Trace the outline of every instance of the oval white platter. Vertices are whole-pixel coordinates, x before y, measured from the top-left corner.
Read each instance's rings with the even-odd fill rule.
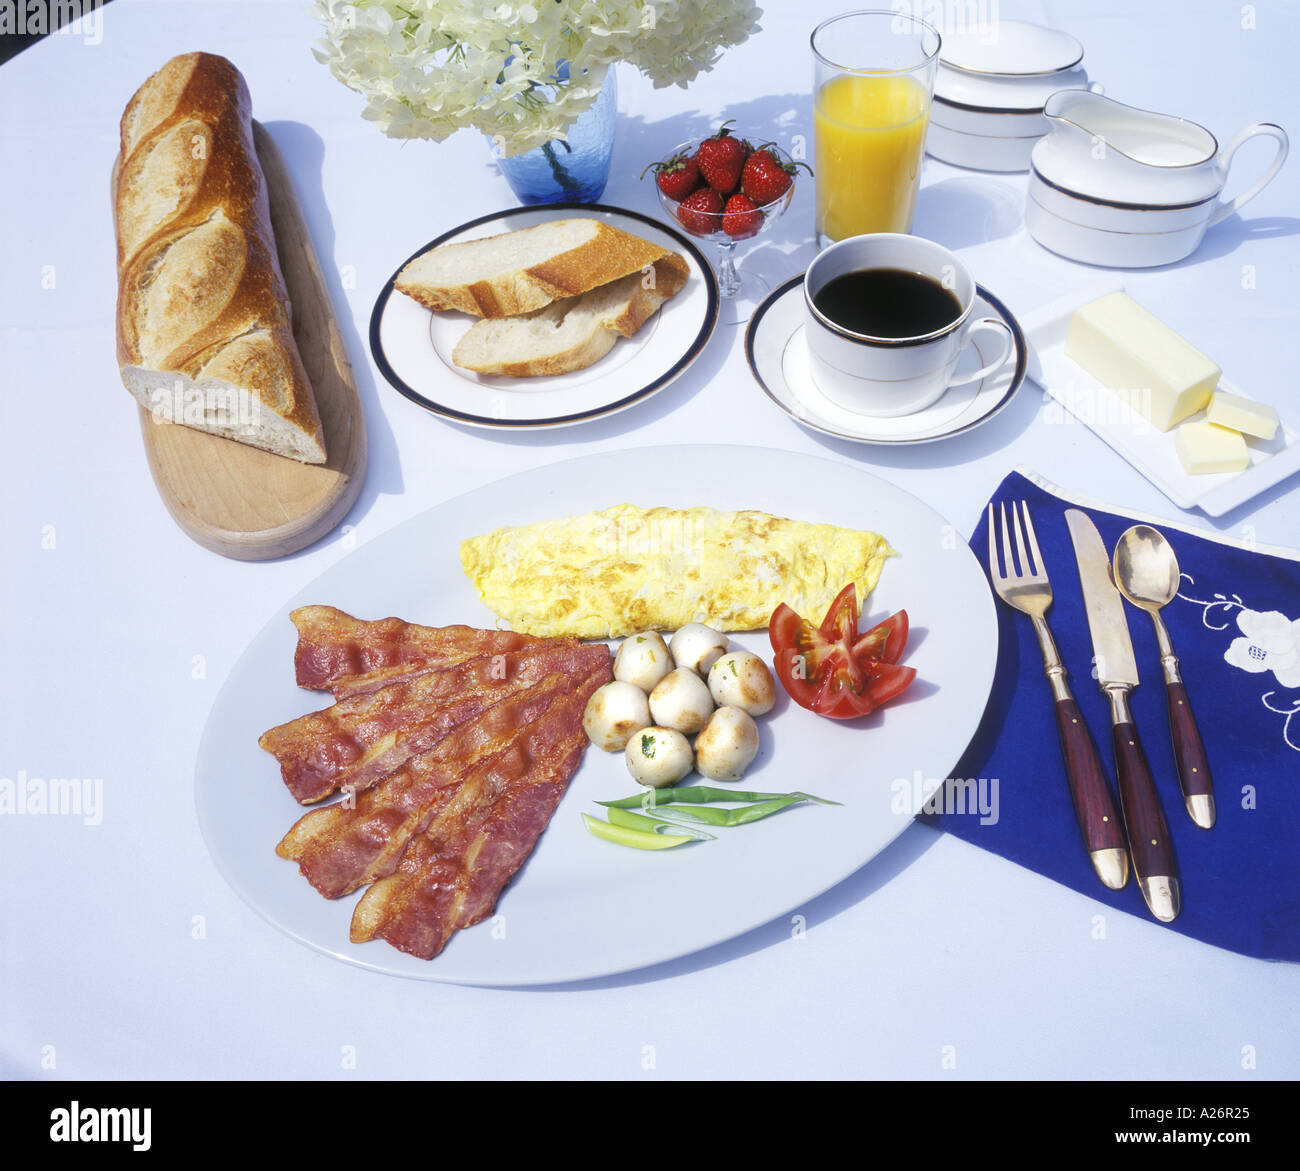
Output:
[[[793,912],[861,867],[908,827],[929,786],[946,778],[976,730],[992,685],[998,643],[994,605],[982,567],[946,520],[917,498],[849,464],[776,450],[730,445],[613,450],[538,468],[479,488],[424,512],[359,548],[283,604],[237,662],[210,712],[196,765],[196,803],[203,834],[217,866],[237,893],[271,924],[322,953],[376,971],[414,978],[482,985],[548,984],[612,975],[688,955]],[[532,856],[502,893],[493,918],[455,935],[441,955],[426,963],[379,942],[350,944],[349,924],[356,895],[332,902],[320,897],[273,847],[304,810],[287,793],[274,760],[256,745],[264,729],[324,705],[329,697],[294,685],[292,608],[307,603],[330,604],[364,619],[394,615],[422,624],[497,624],[458,564],[459,541],[497,528],[573,515],[621,503],[753,510],[883,533],[897,550],[864,610],[868,623],[906,607],[913,629],[903,661],[917,669],[917,682],[893,703],[856,722],[831,722],[781,699],[760,722],[761,753],[741,785],[761,791],[803,790],[844,803],[838,806],[801,805],[753,825],[719,831],[717,841],[646,853],[597,840],[585,831],[579,813],[602,813],[594,801],[626,796],[635,790],[620,755],[589,749]],[[765,630],[732,636],[733,644],[771,658]]]

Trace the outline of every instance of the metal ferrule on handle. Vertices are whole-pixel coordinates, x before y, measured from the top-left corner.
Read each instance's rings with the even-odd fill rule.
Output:
[[[1040,646],[1046,675],[1050,684],[1054,701],[1072,701],[1073,697],[1068,681],[1068,674],[1064,666],[1053,638],[1044,617],[1033,617],[1033,624]]]
[[[1158,611],[1150,611],[1160,654],[1160,659],[1166,684],[1182,683],[1178,658],[1174,652],[1171,640],[1166,627]]]

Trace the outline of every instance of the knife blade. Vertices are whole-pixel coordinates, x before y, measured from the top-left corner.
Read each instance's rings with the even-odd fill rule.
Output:
[[[1113,582],[1110,555],[1090,517],[1076,509],[1068,509],[1065,517],[1075,552],[1094,655],[1098,684],[1110,703],[1114,752],[1122,811],[1129,840],[1134,873],[1150,912],[1162,922],[1171,922],[1181,911],[1181,883],[1165,817],[1128,703],[1129,693],[1138,685],[1139,677],[1122,598]]]

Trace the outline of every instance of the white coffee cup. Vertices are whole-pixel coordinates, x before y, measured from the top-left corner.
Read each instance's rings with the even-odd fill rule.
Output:
[[[827,247],[809,264],[804,283],[806,333],[814,380],[827,398],[857,413],[882,418],[914,413],[937,401],[949,388],[981,379],[1002,366],[1013,354],[1016,342],[1011,328],[1000,316],[972,317],[977,288],[969,272],[954,254],[930,240],[906,234],[880,233],[846,238]],[[903,338],[875,337],[848,329],[824,315],[813,302],[818,293],[833,277],[868,269],[898,269],[927,276],[953,293],[960,308],[950,323],[925,335]],[[954,370],[964,349],[979,335],[997,332],[1001,339],[998,356],[973,372],[954,378]]]

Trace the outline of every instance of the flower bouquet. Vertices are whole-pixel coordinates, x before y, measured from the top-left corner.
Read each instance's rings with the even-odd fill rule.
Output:
[[[756,28],[760,11],[751,0],[520,0],[498,4],[461,0],[318,0],[314,11],[326,34],[315,54],[336,78],[368,99],[363,114],[391,137],[443,140],[459,129],[473,128],[487,136],[497,157],[505,161],[537,151],[554,181],[555,198],[597,198],[604,185],[613,138],[612,65],[623,60],[641,70],[658,87],[685,85],[715,64],[723,49],[743,42]],[[594,194],[570,175],[566,162],[584,115],[595,114],[603,92],[609,109],[598,135],[604,146],[603,171]]]

